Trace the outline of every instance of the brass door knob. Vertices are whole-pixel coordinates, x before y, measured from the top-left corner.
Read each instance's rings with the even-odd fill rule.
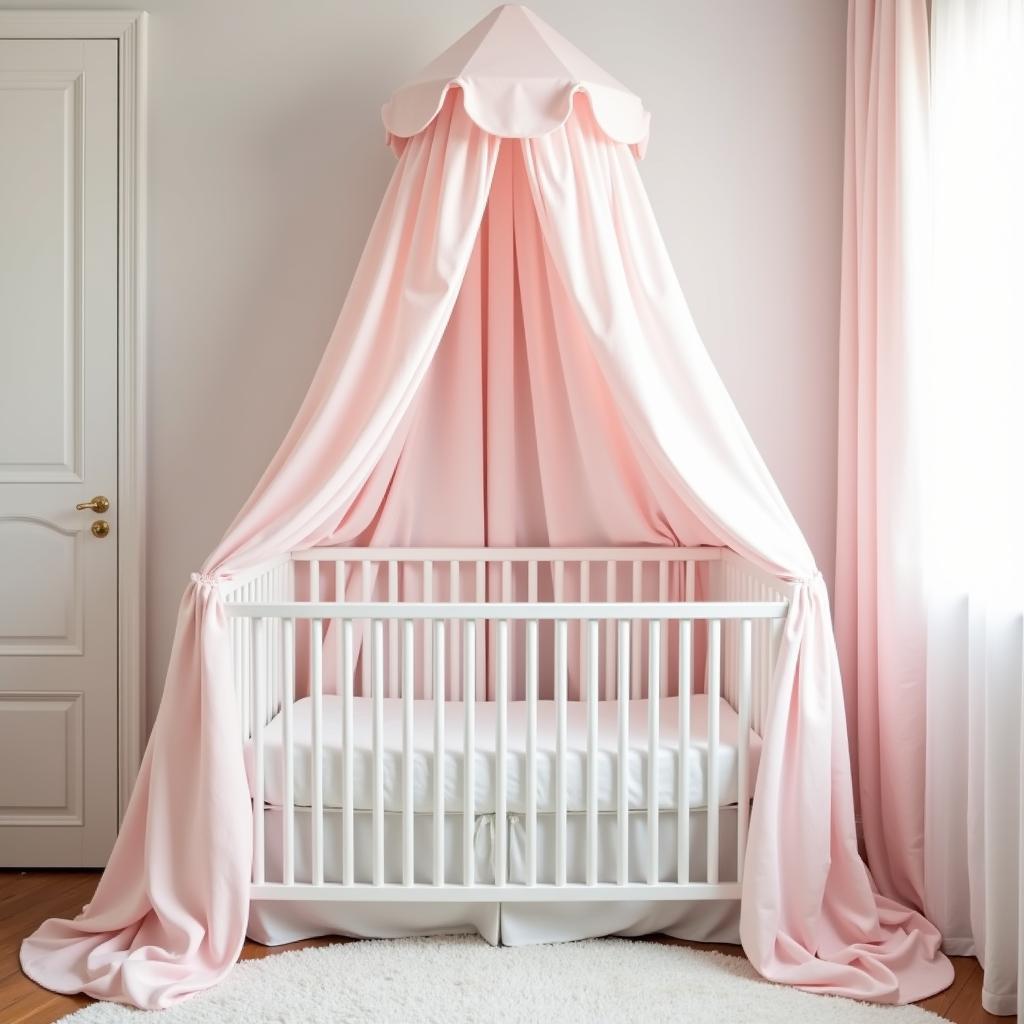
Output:
[[[82,511],[90,510],[95,513],[100,514],[104,513],[110,509],[110,503],[107,497],[99,495],[89,501],[77,504],[75,510]]]
[[[91,532],[98,538],[103,538],[107,537],[110,531],[110,525],[108,521],[100,519],[95,521],[91,526]]]

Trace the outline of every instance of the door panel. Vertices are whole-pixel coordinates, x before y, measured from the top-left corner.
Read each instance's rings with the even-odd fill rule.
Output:
[[[0,480],[75,480],[80,474],[82,335],[77,309],[80,296],[83,167],[76,136],[82,129],[83,75],[75,70],[43,73],[0,66],[0,112],[5,154],[0,176],[0,222],[4,227],[4,249],[0,291],[5,341],[4,372],[0,377]]]
[[[84,614],[81,564],[82,530],[62,528],[44,520],[25,517],[7,516],[0,519],[0,557],[4,566],[0,578],[0,655],[82,655]]]
[[[88,866],[104,864],[117,830],[117,42],[113,40],[0,40],[0,355],[0,866]],[[74,507],[100,494],[110,499],[110,509],[102,514]],[[91,529],[99,519],[110,525],[106,536],[96,536]]]
[[[84,695],[80,692],[0,693],[0,749],[21,766],[21,771],[0,774],[0,804],[4,809],[3,819],[7,827],[53,825],[81,827],[84,782],[82,708]]]

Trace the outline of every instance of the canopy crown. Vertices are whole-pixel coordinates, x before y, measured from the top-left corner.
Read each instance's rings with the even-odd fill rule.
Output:
[[[391,96],[381,112],[391,146],[400,150],[404,140],[424,130],[435,119],[451,89],[460,89],[465,111],[476,125],[491,135],[508,138],[535,138],[560,128],[571,115],[577,93],[585,94],[599,128],[611,139],[631,146],[638,157],[642,157],[648,138],[650,116],[636,96],[524,5],[502,5],[495,9]]]

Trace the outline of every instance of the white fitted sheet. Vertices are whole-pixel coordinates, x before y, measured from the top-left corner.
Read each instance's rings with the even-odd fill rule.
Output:
[[[492,702],[475,703],[475,812],[487,813],[495,811],[496,705]],[[414,710],[413,805],[416,812],[433,811],[433,701],[416,700]],[[659,700],[658,807],[669,810],[678,806],[677,760],[679,699],[672,697]],[[615,811],[617,795],[617,702],[601,701],[598,706],[597,790],[599,811]],[[370,698],[353,698],[354,772],[353,809],[371,810],[373,789],[372,704]],[[324,807],[342,807],[342,699],[334,694],[323,696]],[[537,702],[537,812],[556,810],[556,722],[554,701]],[[648,700],[629,701],[628,803],[631,809],[647,808]],[[567,810],[586,810],[586,703],[570,701],[567,708]],[[526,811],[526,702],[509,702],[508,713],[507,808],[510,813]],[[388,697],[384,703],[384,808],[389,811],[402,810],[402,701]],[[463,804],[463,703],[445,702],[445,811],[460,812]],[[690,807],[707,806],[708,699],[700,693],[691,700],[691,738],[688,757]],[[723,699],[719,703],[720,728],[718,753],[719,803],[725,806],[737,800],[739,717]],[[311,763],[312,701],[305,697],[293,704],[295,806],[311,806]],[[283,716],[279,713],[264,730],[265,803],[283,806]],[[750,793],[757,770],[761,740],[750,732]],[[253,779],[254,744],[246,744],[246,767]]]

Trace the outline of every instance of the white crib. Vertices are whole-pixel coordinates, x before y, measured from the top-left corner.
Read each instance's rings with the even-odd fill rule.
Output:
[[[643,548],[618,549],[312,549],[251,571],[224,588],[233,641],[234,676],[253,802],[253,900],[438,901],[698,900],[739,898],[753,781],[789,587],[723,548]]]

